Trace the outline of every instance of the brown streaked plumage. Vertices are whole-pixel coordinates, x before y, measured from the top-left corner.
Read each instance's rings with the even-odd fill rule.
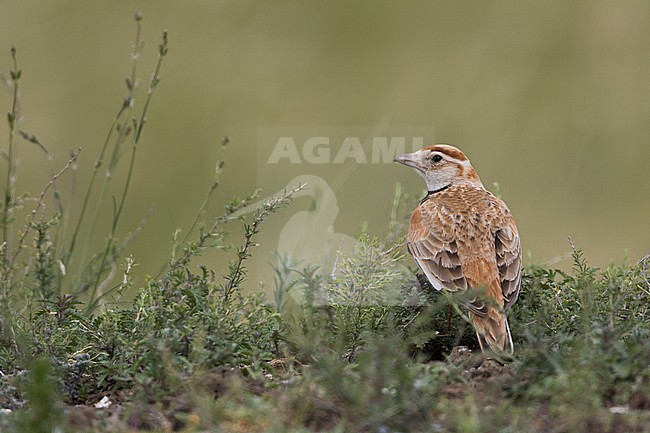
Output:
[[[516,224],[506,204],[484,188],[476,172],[462,151],[450,145],[433,145],[416,152],[399,156],[395,161],[414,168],[425,179],[429,192],[412,213],[408,233],[407,248],[436,290],[461,291],[465,293],[462,302],[468,309],[482,350],[514,351],[506,314],[517,298],[520,286],[521,254],[520,242]]]

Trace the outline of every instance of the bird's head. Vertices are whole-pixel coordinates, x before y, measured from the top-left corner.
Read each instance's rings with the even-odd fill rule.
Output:
[[[400,155],[394,161],[406,165],[415,169],[425,180],[429,191],[436,191],[454,184],[467,183],[481,184],[480,180],[476,172],[463,152],[455,147],[444,144],[436,144],[411,153]]]

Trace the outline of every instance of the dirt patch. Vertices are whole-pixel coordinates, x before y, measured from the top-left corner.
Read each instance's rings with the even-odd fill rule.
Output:
[[[206,421],[200,407],[201,399],[219,402],[216,406],[225,405],[219,423],[229,431],[267,431],[276,416],[288,425],[298,422],[300,427],[312,431],[329,431],[335,428],[341,420],[341,407],[326,399],[318,399],[318,389],[303,388],[300,395],[292,394],[292,384],[299,380],[302,365],[289,357],[270,361],[266,365],[265,372],[254,377],[244,368],[221,366],[202,373],[197,373],[175,392],[156,402],[132,396],[135,400],[125,403],[105,401],[103,405],[74,406],[66,408],[67,424],[75,431],[90,429],[109,432],[151,430],[178,431],[195,431]],[[646,396],[640,392],[631,394],[628,404],[604,408],[576,422],[555,412],[549,401],[541,397],[529,402],[513,396],[513,387],[522,386],[528,380],[517,373],[516,364],[503,362],[473,351],[463,345],[454,348],[446,361],[432,361],[449,373],[450,382],[443,386],[440,392],[442,408],[461,408],[473,404],[483,421],[503,417],[502,405],[507,402],[509,408],[516,407],[525,418],[526,430],[532,432],[565,433],[582,432],[589,433],[650,432],[650,404]],[[271,411],[283,407],[288,413],[269,414],[265,412],[257,418],[238,417],[238,405],[244,406],[250,397],[262,396],[264,401],[270,402]],[[445,415],[444,411],[434,415],[440,432],[457,432],[456,418]],[[301,422],[292,418],[299,413]]]

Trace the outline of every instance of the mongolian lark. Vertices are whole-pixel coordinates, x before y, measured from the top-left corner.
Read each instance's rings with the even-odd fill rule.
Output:
[[[462,291],[461,302],[468,310],[482,350],[513,352],[513,344],[507,320],[506,313],[516,300],[520,291],[521,248],[517,227],[509,209],[504,202],[486,190],[476,172],[463,152],[452,146],[439,144],[427,147],[416,152],[399,156],[395,161],[414,168],[426,181],[428,193],[411,214],[407,240],[408,250],[436,290]]]

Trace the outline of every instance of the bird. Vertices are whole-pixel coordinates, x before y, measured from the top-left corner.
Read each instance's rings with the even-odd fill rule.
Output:
[[[475,328],[481,352],[514,353],[514,347],[506,314],[518,298],[520,290],[521,268],[521,245],[517,226],[510,210],[506,204],[485,188],[469,160],[459,148],[445,144],[435,144],[414,152],[398,156],[394,161],[415,169],[426,181],[427,194],[413,211],[410,217],[407,239],[407,249],[434,289],[460,293],[460,303],[467,308],[471,322]]]

